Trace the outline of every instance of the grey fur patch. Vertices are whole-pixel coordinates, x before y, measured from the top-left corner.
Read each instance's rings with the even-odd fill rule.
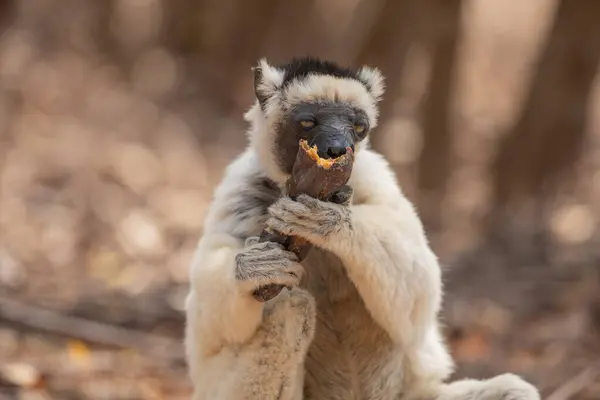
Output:
[[[265,214],[268,207],[279,197],[281,193],[275,182],[265,177],[258,177],[255,181],[245,189],[242,189],[238,199],[233,203],[231,211],[232,214],[241,219],[249,218],[255,216]]]
[[[275,182],[263,176],[256,176],[248,179],[247,182],[241,185],[238,192],[224,200],[223,211],[227,215],[228,225],[232,227],[231,233],[242,240],[244,240],[250,236],[255,236],[259,235],[267,215],[267,209],[271,205],[281,196],[281,191]]]

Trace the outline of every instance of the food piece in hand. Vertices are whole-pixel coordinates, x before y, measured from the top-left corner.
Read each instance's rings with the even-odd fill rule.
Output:
[[[345,186],[350,177],[354,160],[354,151],[348,147],[346,153],[336,158],[330,159],[320,157],[316,146],[310,147],[305,140],[301,140],[291,176],[286,183],[286,193],[292,198],[300,194],[305,194],[323,201],[329,201],[332,195]],[[287,249],[297,254],[300,261],[304,259],[311,248],[311,244],[302,238],[294,236],[290,237],[265,229],[260,236],[260,241],[273,241],[284,245]],[[273,284],[258,288],[253,294],[255,299],[262,302],[267,301],[278,295],[283,288],[282,285]]]

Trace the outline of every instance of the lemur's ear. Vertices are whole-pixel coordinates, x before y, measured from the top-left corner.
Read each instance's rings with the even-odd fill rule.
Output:
[[[366,66],[362,66],[358,71],[358,77],[367,87],[369,91],[375,99],[376,101],[380,101],[385,91],[384,77],[379,69]]]
[[[284,71],[271,65],[264,58],[259,60],[256,66],[252,68],[254,73],[254,88],[256,97],[263,109],[266,102],[275,92],[281,88],[284,77]]]

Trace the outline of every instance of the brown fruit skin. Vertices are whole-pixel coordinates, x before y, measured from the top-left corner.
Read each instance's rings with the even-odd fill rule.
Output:
[[[348,181],[350,177],[354,160],[354,153],[349,147],[345,154],[337,158],[331,163],[320,161],[315,148],[310,148],[305,140],[301,140],[295,163],[293,167],[291,177],[286,183],[286,193],[293,198],[300,194],[305,194],[323,201],[328,201],[334,193],[341,189]],[[295,253],[301,262],[308,254],[312,245],[302,238],[293,236],[289,237],[280,233],[265,229],[261,234],[259,242],[270,241],[284,245],[286,249]],[[265,302],[275,297],[280,293],[284,285],[271,284],[260,287],[254,291],[253,296],[257,301]]]

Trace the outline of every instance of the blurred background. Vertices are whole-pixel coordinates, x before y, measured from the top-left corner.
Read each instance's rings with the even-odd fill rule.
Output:
[[[459,368],[453,378],[484,377],[509,371],[520,374],[538,386],[547,400],[600,399],[600,118],[600,81],[596,79],[600,54],[600,0],[510,0],[103,0],[2,0],[0,8],[0,399],[187,399],[191,391],[182,354],[183,301],[188,289],[188,263],[201,232],[205,212],[226,165],[247,145],[242,114],[253,102],[251,65],[263,55],[276,64],[307,53],[355,66],[365,63],[380,68],[387,77],[387,92],[382,107],[382,123],[372,135],[373,146],[389,158],[407,195],[415,203],[444,266],[446,294],[444,309],[445,333]]]

